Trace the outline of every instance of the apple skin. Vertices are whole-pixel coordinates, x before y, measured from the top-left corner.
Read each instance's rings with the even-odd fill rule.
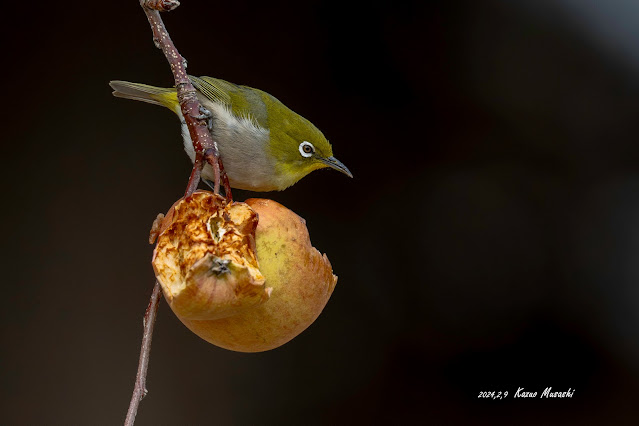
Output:
[[[267,199],[249,199],[245,201],[258,215],[259,219],[255,234],[256,253],[260,271],[266,280],[265,285],[272,288],[270,298],[263,303],[251,306],[225,318],[206,320],[198,320],[183,318],[176,312],[177,316],[190,330],[203,339],[217,346],[239,352],[259,352],[274,349],[288,342],[310,326],[318,317],[327,303],[335,287],[337,281],[328,258],[311,245],[309,234],[304,220],[292,211],[277,202]]]

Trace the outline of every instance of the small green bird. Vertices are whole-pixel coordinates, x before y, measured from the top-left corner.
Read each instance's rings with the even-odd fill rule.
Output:
[[[282,190],[292,185],[312,171],[326,167],[332,168],[352,177],[348,168],[333,156],[332,147],[320,130],[309,121],[291,110],[270,94],[260,90],[209,77],[190,77],[202,106],[211,113],[212,125],[211,136],[218,144],[220,153],[231,187],[241,189],[256,191]],[[178,115],[181,121],[185,151],[194,162],[195,154],[189,133],[180,109],[175,88],[160,88],[143,84],[112,80],[109,85],[114,89],[113,96],[142,101],[167,107]],[[201,173],[204,179],[213,180],[213,169],[207,164]]]

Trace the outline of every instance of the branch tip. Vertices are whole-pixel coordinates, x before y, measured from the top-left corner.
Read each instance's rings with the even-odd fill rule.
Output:
[[[173,10],[177,8],[180,4],[180,2],[176,0],[141,0],[141,5],[145,8],[151,9],[152,10],[156,10],[160,12],[168,12]]]

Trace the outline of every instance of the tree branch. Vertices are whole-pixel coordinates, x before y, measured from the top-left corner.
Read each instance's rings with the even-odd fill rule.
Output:
[[[150,300],[149,304],[145,313],[143,324],[143,337],[137,374],[132,397],[125,421],[125,426],[133,426],[140,401],[143,399],[147,392],[146,387],[146,378],[150,354],[152,337],[161,291],[160,283],[156,281]]]
[[[156,46],[161,49],[170,65],[175,81],[178,101],[191,138],[196,155],[193,167],[185,193],[185,197],[190,196],[197,188],[200,181],[203,167],[207,162],[214,170],[214,193],[219,193],[220,181],[224,185],[227,199],[232,200],[232,196],[228,179],[221,160],[217,143],[212,139],[208,126],[209,115],[199,102],[196,91],[190,80],[186,71],[186,60],[179,54],[168,33],[160,16],[159,11],[171,11],[180,5],[178,0],[139,0],[153,32],[153,39]],[[133,426],[140,402],[146,394],[146,378],[149,361],[152,337],[161,291],[160,283],[156,281],[149,304],[144,317],[144,329],[137,374],[133,392],[125,422],[125,426]]]

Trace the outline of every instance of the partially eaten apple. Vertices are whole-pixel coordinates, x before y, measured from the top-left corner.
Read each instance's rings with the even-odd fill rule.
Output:
[[[159,226],[153,228],[158,235],[152,263],[166,299],[176,315],[191,331],[212,344],[235,351],[246,352],[266,351],[283,345],[305,330],[320,314],[331,296],[337,281],[328,258],[312,246],[305,221],[293,212],[275,201],[264,199],[249,199],[245,203],[229,201],[208,191],[197,191],[192,196],[176,202]]]

